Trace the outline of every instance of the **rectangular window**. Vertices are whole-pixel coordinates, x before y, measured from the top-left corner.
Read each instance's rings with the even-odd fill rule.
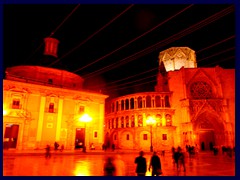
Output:
[[[143,140],[147,140],[147,134],[143,134]]]
[[[48,84],[53,84],[53,80],[52,79],[48,79]]]
[[[117,140],[117,137],[115,133],[114,138],[114,140]]]
[[[167,140],[167,134],[162,134],[162,140]]]
[[[50,103],[49,106],[49,112],[52,113],[54,112],[54,103]]]
[[[85,107],[84,106],[80,106],[79,109],[79,114],[81,114],[85,112]]]
[[[12,103],[12,109],[20,109],[20,100],[18,99],[14,99]]]
[[[97,132],[95,130],[94,134],[94,138],[97,138]]]
[[[129,134],[126,135],[126,140],[129,140]]]

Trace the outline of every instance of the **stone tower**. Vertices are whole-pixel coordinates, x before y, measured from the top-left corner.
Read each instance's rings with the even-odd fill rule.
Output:
[[[163,63],[167,72],[170,71],[178,70],[182,67],[187,68],[197,68],[197,65],[195,51],[187,47],[172,47],[170,48],[160,52],[159,57],[159,66]]]

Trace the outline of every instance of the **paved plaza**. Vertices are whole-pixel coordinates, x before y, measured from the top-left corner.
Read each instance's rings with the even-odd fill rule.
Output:
[[[136,164],[134,162],[135,157],[138,156],[138,152],[99,152],[75,153],[68,152],[60,153],[52,153],[51,158],[47,159],[44,156],[44,150],[43,152],[33,153],[4,153],[3,158],[3,176],[104,176],[103,166],[107,157],[113,157],[117,168],[117,175],[122,176],[136,176],[135,171]],[[192,158],[186,157],[186,172],[183,172],[183,168],[179,171],[174,167],[171,153],[166,153],[164,157],[160,156],[162,165],[163,176],[235,176],[235,157],[231,158],[225,155],[219,154],[215,156],[210,152],[202,152],[196,157]],[[152,153],[146,153],[145,155],[148,164]],[[150,172],[147,172],[147,176],[150,176]]]

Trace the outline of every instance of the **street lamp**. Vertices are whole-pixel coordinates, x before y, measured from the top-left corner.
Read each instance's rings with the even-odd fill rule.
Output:
[[[87,123],[91,121],[92,119],[88,114],[84,114],[78,119],[82,122],[84,122],[85,128],[85,142],[83,148],[83,152],[86,152],[86,133],[87,135],[86,131],[86,127]]]
[[[151,142],[150,147],[150,152],[153,152],[152,138],[152,127],[156,122],[155,118],[154,120],[151,116],[147,118],[149,119],[146,120],[147,125],[151,126],[150,127],[150,133],[151,137],[150,138],[151,141],[150,144]]]

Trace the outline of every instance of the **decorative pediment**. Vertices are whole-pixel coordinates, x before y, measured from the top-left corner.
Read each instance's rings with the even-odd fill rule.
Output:
[[[74,100],[85,101],[91,101],[92,102],[93,101],[90,97],[78,95],[73,97]]]
[[[203,68],[198,68],[197,70],[191,78],[187,83],[187,87],[188,86],[192,83],[198,80],[210,82],[214,84],[215,86],[217,85],[216,82],[212,79],[212,75],[211,77],[207,72],[205,72]]]

